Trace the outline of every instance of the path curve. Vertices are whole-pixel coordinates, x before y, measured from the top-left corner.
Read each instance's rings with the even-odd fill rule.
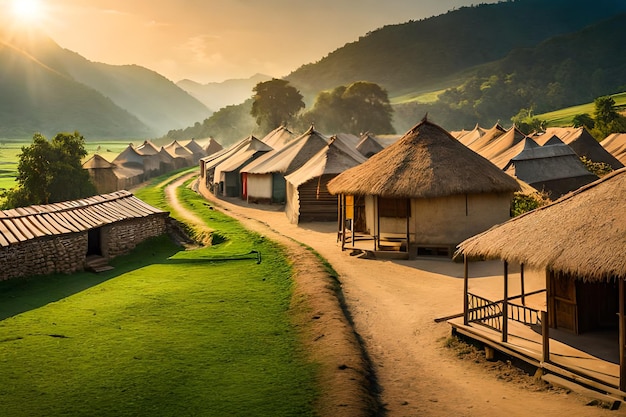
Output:
[[[338,293],[337,284],[319,257],[294,240],[262,224],[233,211],[229,211],[214,201],[216,207],[232,217],[242,222],[244,226],[281,244],[285,249],[294,269],[294,292],[291,304],[293,323],[299,330],[303,344],[312,361],[319,365],[319,384],[321,393],[318,403],[314,406],[320,416],[337,417],[355,417],[380,415],[380,406],[374,392],[370,364],[350,321],[346,316]],[[207,231],[207,225],[197,216],[185,209],[178,199],[176,189],[198,173],[190,173],[174,181],[166,187],[165,192],[168,203],[184,221]],[[200,190],[207,199],[212,200],[208,189]]]

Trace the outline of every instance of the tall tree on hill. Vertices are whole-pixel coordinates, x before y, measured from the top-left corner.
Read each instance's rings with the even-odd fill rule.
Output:
[[[87,197],[96,194],[95,187],[91,182],[87,171],[82,168],[81,159],[87,155],[84,138],[77,132],[72,134],[59,133],[50,141],[38,133],[33,136],[33,143],[29,146],[22,147],[22,152],[19,157],[17,181],[18,186],[6,193],[4,207],[9,208],[26,206],[36,204],[45,204]]]
[[[616,104],[614,100],[611,96],[603,96],[595,99],[594,102],[595,109],[594,114],[595,125],[592,134],[597,140],[601,140],[612,133],[622,133],[626,132],[626,118],[620,115],[615,106]]]
[[[301,109],[305,107],[303,97],[297,89],[290,85],[288,81],[277,79],[258,83],[253,89],[254,93],[251,114],[256,120],[257,124],[264,132],[268,132],[284,123],[288,123],[292,121]]]
[[[330,91],[321,92],[316,99],[313,109],[301,118],[300,124],[305,125],[315,122],[316,128],[329,133],[352,133],[357,135],[367,132],[378,134],[385,134],[396,133],[391,123],[393,111],[386,90],[375,83],[360,81],[347,86],[340,86]]]

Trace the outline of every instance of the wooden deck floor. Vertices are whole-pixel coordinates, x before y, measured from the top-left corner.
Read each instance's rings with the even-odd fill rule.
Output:
[[[509,320],[509,334],[507,342],[502,342],[501,333],[484,326],[477,324],[464,325],[462,317],[448,321],[454,332],[478,341],[508,355],[524,361],[538,368],[573,379],[577,379],[584,384],[599,386],[609,392],[626,399],[626,393],[618,390],[619,383],[618,344],[617,331],[611,332],[601,332],[578,336],[550,328],[550,362],[542,362],[542,338],[541,333],[524,324]]]

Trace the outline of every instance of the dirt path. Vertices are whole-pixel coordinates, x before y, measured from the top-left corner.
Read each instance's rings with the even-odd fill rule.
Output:
[[[380,406],[375,397],[370,394],[373,390],[370,384],[370,367],[351,324],[347,319],[336,291],[336,282],[318,257],[304,247],[288,237],[277,232],[258,222],[252,223],[230,211],[230,215],[243,221],[248,228],[266,236],[284,246],[295,270],[295,286],[292,304],[292,315],[295,324],[301,331],[307,352],[311,354],[311,359],[320,365],[322,397],[316,407],[321,416],[346,417],[355,417],[372,415],[372,410],[376,413]],[[167,201],[182,219],[202,229],[207,230],[205,223],[182,206],[176,195],[176,190],[195,173],[181,177],[165,188]]]
[[[276,238],[290,250],[300,246],[292,240],[309,245],[324,257],[338,273],[347,308],[373,366],[374,373],[381,390],[380,399],[384,408],[378,415],[393,416],[465,416],[505,415],[512,417],[537,414],[543,416],[615,416],[626,415],[626,406],[616,412],[586,405],[589,399],[560,390],[546,390],[530,378],[522,377],[513,369],[505,365],[477,364],[472,360],[460,360],[453,350],[443,347],[452,330],[446,322],[435,323],[434,318],[460,313],[462,306],[463,266],[446,260],[386,261],[358,259],[342,252],[336,242],[336,223],[290,224],[279,206],[259,206],[247,205],[239,199],[218,199],[201,186],[200,190],[206,198],[253,230]],[[501,280],[501,265],[497,263],[485,263],[472,267],[472,285],[488,288],[494,280]],[[298,268],[300,287],[316,280],[301,280],[308,274],[307,267]],[[319,327],[317,331],[324,333],[331,331],[329,327]],[[296,256],[293,263],[298,266],[301,260]],[[333,320],[324,324],[332,327]]]

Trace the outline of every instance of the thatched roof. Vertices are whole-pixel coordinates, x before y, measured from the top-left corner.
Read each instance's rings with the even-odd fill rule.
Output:
[[[290,142],[295,138],[295,134],[288,129],[285,125],[281,125],[267,134],[267,135],[262,138],[261,141],[267,144],[274,149],[278,149]]]
[[[610,153],[620,161],[621,163],[626,164],[626,133],[613,133],[600,142],[601,146],[603,147]]]
[[[114,165],[98,154],[95,154],[84,163],[81,165],[85,169],[110,169],[114,167]]]
[[[167,145],[163,147],[168,153],[174,157],[179,157],[187,159],[192,159],[193,154],[190,150],[185,147],[176,140]]]
[[[223,149],[223,146],[216,141],[216,140],[212,138],[208,138],[208,142],[204,147],[204,151],[206,155],[211,155],[220,151]]]
[[[138,166],[143,167],[144,163],[142,156],[133,146],[134,145],[130,144],[111,162],[117,166],[123,165],[124,166]]]
[[[461,138],[459,141],[464,144],[468,147],[476,152],[480,153],[480,150],[487,146],[493,142],[499,137],[506,133],[506,129],[502,127],[498,122],[495,125],[477,138],[477,139],[467,143],[468,142],[466,138]]]
[[[356,148],[363,156],[369,157],[379,152],[384,149],[382,145],[377,141],[375,137],[368,133],[365,133],[362,137],[359,143],[357,144]]]
[[[291,174],[285,177],[286,180],[297,187],[313,178],[321,177],[323,175],[336,175],[341,173],[366,161],[367,159],[359,153],[352,150],[348,144],[336,136],[333,136],[325,146],[307,162]]]
[[[183,146],[194,155],[203,155],[205,154],[204,150],[200,144],[193,138]]]
[[[626,279],[626,257],[623,253],[626,243],[626,200],[615,196],[626,196],[626,169],[620,169],[563,197],[551,204],[522,215],[466,240],[460,244],[458,254],[464,254],[471,257],[483,257],[489,259],[502,259],[508,261],[570,274],[581,279],[591,281],[603,281],[615,278]]]
[[[484,157],[492,162],[500,155],[507,152],[510,149],[519,143],[524,141],[526,136],[514,126],[513,127],[479,150],[477,152]]]
[[[346,171],[328,183],[328,190],[333,194],[376,195],[389,198],[429,198],[463,194],[497,193],[518,191],[519,187],[517,182],[484,158],[467,148],[442,128],[424,119],[396,142],[378,153],[362,164]]]
[[[148,155],[155,155],[159,153],[159,149],[151,142],[147,140],[145,140],[143,144],[135,148],[136,151],[140,154],[145,156]]]
[[[243,167],[240,171],[252,174],[258,174],[281,173],[286,176],[298,169],[328,143],[328,139],[311,126],[304,134],[286,144],[280,148],[271,151],[262,156]]]
[[[603,162],[608,164],[614,169],[619,169],[625,166],[616,158],[603,148],[601,144],[583,127],[578,128],[548,128],[544,134],[534,138],[537,143],[544,145],[552,136],[556,136],[573,149],[580,157],[584,156],[594,162]]]

